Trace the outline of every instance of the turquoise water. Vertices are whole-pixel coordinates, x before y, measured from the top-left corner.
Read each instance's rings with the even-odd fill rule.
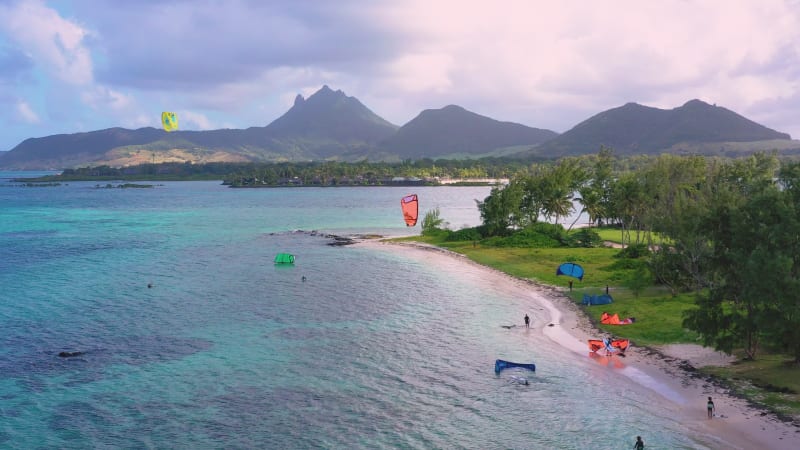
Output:
[[[519,321],[531,302],[504,294],[468,268],[430,264],[424,256],[364,246],[331,247],[325,233],[403,235],[419,233],[404,226],[398,202],[411,188],[310,188],[234,190],[213,182],[169,182],[152,189],[96,189],[94,183],[70,183],[56,187],[16,187],[0,174],[0,448],[23,448],[631,448],[637,433],[644,436],[649,448],[701,448],[668,413],[651,408],[656,393],[622,382],[608,368],[559,347],[531,330],[500,328],[500,324]],[[480,223],[475,201],[489,195],[486,187],[415,188],[423,212],[438,206],[453,229]],[[492,372],[495,358],[537,362],[537,373]],[[278,251],[296,254],[295,266],[275,266],[272,261]],[[513,374],[529,377],[528,387],[510,382]],[[58,358],[60,351],[81,351],[81,357]]]

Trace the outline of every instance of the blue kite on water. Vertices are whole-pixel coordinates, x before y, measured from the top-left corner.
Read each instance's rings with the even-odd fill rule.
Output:
[[[579,265],[575,263],[568,262],[560,265],[557,270],[556,275],[564,275],[571,276],[578,279],[582,281],[583,276],[584,272],[583,268]]]
[[[497,359],[495,363],[495,372],[498,373],[503,370],[507,368],[517,367],[527,369],[535,372],[535,363],[526,364],[528,363],[518,363]]]

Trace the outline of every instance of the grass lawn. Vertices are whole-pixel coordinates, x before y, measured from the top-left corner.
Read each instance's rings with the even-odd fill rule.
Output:
[[[620,228],[602,227],[597,227],[592,229],[599,234],[602,240],[617,243],[622,243],[622,234]]]
[[[583,307],[597,327],[617,337],[629,338],[636,345],[648,346],[675,343],[697,343],[699,338],[698,334],[683,327],[682,323],[684,311],[694,306],[693,294],[684,294],[673,297],[664,289],[656,288],[651,288],[640,294],[638,298],[628,290],[623,288],[609,290],[614,300],[613,304]],[[636,322],[628,325],[604,325],[599,323],[601,314],[604,310],[611,314],[617,313],[621,319],[632,317],[636,318]]]

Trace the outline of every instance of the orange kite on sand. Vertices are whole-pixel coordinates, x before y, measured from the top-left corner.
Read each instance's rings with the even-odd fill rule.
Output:
[[[624,325],[631,324],[635,322],[635,318],[631,317],[621,320],[617,314],[610,315],[606,312],[603,312],[601,316],[601,324],[616,325]]]
[[[602,349],[606,349],[607,353],[609,354],[617,352],[622,353],[629,347],[629,339],[616,339],[614,340],[605,338],[601,340],[593,339],[588,340],[589,348],[591,352],[596,352]]]

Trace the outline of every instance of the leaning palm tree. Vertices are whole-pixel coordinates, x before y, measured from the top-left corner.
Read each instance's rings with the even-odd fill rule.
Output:
[[[542,209],[545,216],[548,220],[553,216],[557,225],[559,222],[559,218],[567,216],[574,210],[573,201],[573,192],[566,186],[560,185],[556,185],[544,190],[544,197],[542,200],[543,205]]]
[[[577,214],[575,219],[570,226],[567,231],[571,230],[584,212],[589,215],[589,223],[594,224],[603,216],[602,197],[600,192],[592,186],[586,186],[579,187],[578,191],[579,197],[575,197],[574,200],[581,204],[581,211]]]

